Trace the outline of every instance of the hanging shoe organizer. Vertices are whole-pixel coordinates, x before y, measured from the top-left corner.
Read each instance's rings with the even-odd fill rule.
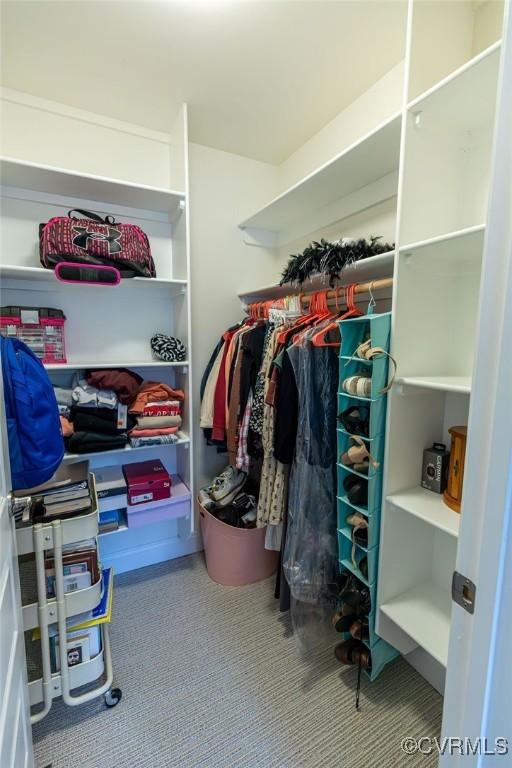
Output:
[[[371,456],[367,472],[343,463],[341,457],[352,446],[357,444],[351,437],[351,433],[338,422],[337,437],[338,460],[337,471],[338,486],[337,501],[339,558],[340,570],[352,573],[361,583],[369,588],[372,608],[369,617],[369,638],[363,641],[371,650],[372,668],[365,673],[373,681],[387,663],[399,655],[395,649],[375,634],[375,626],[377,581],[385,433],[387,393],[382,393],[388,382],[389,357],[383,353],[370,361],[354,356],[358,345],[371,338],[371,346],[389,350],[391,313],[365,315],[340,321],[341,342],[339,363],[340,377],[338,397],[338,414],[357,406],[369,410],[368,435],[362,438]],[[351,475],[367,483],[368,497],[367,504],[356,504],[348,498],[344,485]],[[350,376],[371,376],[371,391],[368,397],[343,392],[343,382]],[[353,528],[346,519],[355,513],[363,515],[368,524],[367,532],[368,538],[367,547],[353,542]],[[366,557],[366,567],[363,574],[359,566]],[[349,639],[349,633],[345,633],[344,639]]]

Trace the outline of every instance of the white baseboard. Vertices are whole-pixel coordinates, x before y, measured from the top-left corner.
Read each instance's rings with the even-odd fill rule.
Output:
[[[200,534],[194,534],[185,539],[178,536],[171,538],[150,542],[113,552],[102,554],[102,567],[113,567],[115,574],[120,574],[140,568],[185,556],[203,550]]]

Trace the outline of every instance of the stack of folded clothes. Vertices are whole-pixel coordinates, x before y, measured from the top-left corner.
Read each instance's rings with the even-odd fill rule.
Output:
[[[59,410],[62,433],[64,438],[70,437],[73,433],[73,425],[70,419],[70,411],[73,404],[73,389],[54,386],[54,392],[56,397]]]
[[[125,369],[104,369],[95,371],[87,371],[84,378],[78,378],[72,391],[72,403],[69,413],[70,424],[61,420],[67,448],[70,452],[79,453],[97,452],[122,448],[128,443],[128,432],[135,424],[135,419],[128,413],[126,405],[135,397],[142,380],[138,375]]]
[[[172,444],[178,441],[178,431],[182,425],[181,409],[184,398],[183,390],[175,389],[162,382],[145,381],[139,389],[136,396],[129,409],[130,415],[136,418],[136,426],[129,432],[129,439],[132,447],[138,447],[152,445]]]

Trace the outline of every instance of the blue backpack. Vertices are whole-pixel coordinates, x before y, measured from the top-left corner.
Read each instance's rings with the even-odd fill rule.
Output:
[[[35,487],[49,480],[62,462],[64,454],[64,446],[57,402],[51,382],[43,365],[26,344],[16,339],[0,337],[0,345],[12,488],[14,490]]]

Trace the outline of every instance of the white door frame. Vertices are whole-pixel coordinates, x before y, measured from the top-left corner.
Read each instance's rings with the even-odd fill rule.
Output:
[[[488,739],[479,752],[494,750],[496,737],[509,739],[508,756],[501,758],[483,754],[470,755],[446,754],[440,757],[440,766],[452,765],[463,759],[466,766],[506,765],[512,760],[512,707],[511,703],[512,679],[512,323],[512,25],[510,3],[506,0],[505,14],[489,207],[485,239],[480,308],[480,318],[469,422],[471,436],[466,461],[463,507],[456,569],[477,584],[474,615],[454,604],[447,671],[442,738]]]
[[[11,517],[7,496],[10,486],[9,456],[6,429],[2,374],[0,369],[0,650],[1,654],[0,665],[0,768],[33,768],[34,763],[24,639],[15,530],[14,521]]]

